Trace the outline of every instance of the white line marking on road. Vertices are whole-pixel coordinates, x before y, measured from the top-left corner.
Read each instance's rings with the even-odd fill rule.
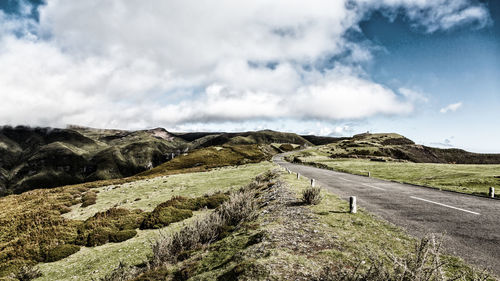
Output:
[[[411,196],[409,197],[418,200],[420,200],[426,202],[435,204],[446,207],[458,210],[469,213],[477,215],[480,215],[480,213],[479,213],[464,209],[452,206],[440,203],[425,199],[417,197]]]
[[[372,188],[384,191],[387,191],[383,188],[382,188],[375,186],[363,183],[359,183],[362,185]],[[339,179],[349,182],[358,183],[358,182],[350,180],[340,177],[339,178]]]
[[[376,189],[380,190],[385,191],[385,189],[375,186],[363,183],[360,184],[362,185]]]

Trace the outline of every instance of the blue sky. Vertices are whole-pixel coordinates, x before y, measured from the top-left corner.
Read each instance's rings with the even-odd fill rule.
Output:
[[[167,1],[118,1],[2,0],[0,6],[0,124],[65,127],[69,123],[96,127],[134,129],[161,127],[176,131],[234,131],[268,129],[336,136],[347,136],[362,132],[397,132],[425,145],[462,148],[479,152],[500,152],[500,132],[496,129],[500,114],[500,1],[448,0],[372,0],[254,1],[247,3],[226,0],[214,1],[175,0]]]

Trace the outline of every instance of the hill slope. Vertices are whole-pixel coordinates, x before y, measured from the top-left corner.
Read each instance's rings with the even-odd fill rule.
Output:
[[[485,154],[473,153],[458,149],[444,149],[429,147],[417,144],[401,135],[392,133],[388,134],[383,133],[379,134],[362,134],[356,135],[351,138],[343,138],[318,148],[319,151],[333,158],[356,158],[383,159],[387,161],[406,161],[418,163],[444,163],[467,164],[500,164],[500,154]]]
[[[0,194],[18,193],[35,188],[44,188],[104,179],[118,178],[133,175],[158,165],[171,158],[171,153],[179,154],[188,145],[185,141],[172,135],[162,129],[138,131],[104,130],[85,128],[54,129],[50,128],[32,128],[19,126],[0,128]]]

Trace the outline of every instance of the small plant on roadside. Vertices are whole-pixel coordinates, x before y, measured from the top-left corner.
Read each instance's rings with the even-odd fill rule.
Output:
[[[321,188],[319,187],[307,187],[302,193],[302,200],[305,204],[310,205],[316,205],[320,203],[322,199],[321,190]]]

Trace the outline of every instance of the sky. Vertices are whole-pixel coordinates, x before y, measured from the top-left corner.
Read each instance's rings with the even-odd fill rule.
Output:
[[[63,0],[0,0],[0,125],[18,125],[64,127],[71,124],[101,128],[138,129],[161,127],[171,131],[241,131],[267,129],[330,136],[349,136],[363,132],[397,132],[423,145],[461,148],[477,152],[500,152],[500,24],[500,1],[458,0],[276,0],[272,1],[196,0],[108,0],[67,1]]]

